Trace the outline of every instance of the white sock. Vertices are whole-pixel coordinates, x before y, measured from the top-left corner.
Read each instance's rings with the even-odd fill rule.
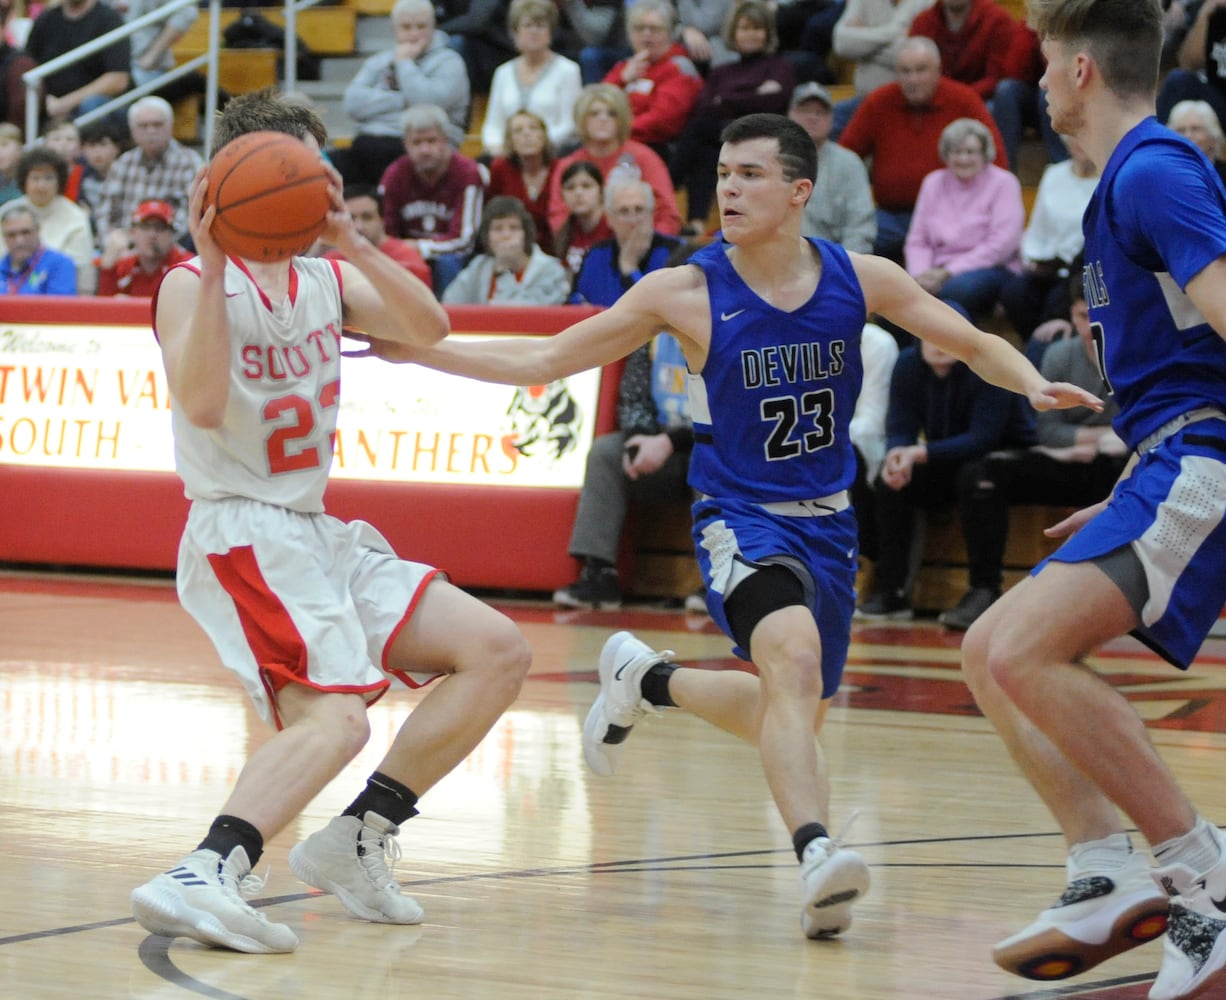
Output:
[[[1153,851],[1155,857],[1161,865],[1182,864],[1198,875],[1206,873],[1218,863],[1222,856],[1222,852],[1216,828],[1211,826],[1203,817],[1198,816],[1195,824],[1187,833],[1154,846]]]
[[[1116,833],[1100,839],[1080,842],[1070,849],[1067,866],[1069,881],[1088,875],[1116,871],[1128,864],[1132,854],[1132,846],[1129,836],[1124,833]]]

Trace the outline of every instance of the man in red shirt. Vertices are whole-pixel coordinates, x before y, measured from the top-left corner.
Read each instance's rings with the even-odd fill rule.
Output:
[[[420,103],[407,109],[402,117],[406,154],[393,161],[384,172],[380,185],[384,200],[384,224],[389,235],[410,242],[427,262],[433,277],[433,289],[439,297],[471,255],[484,203],[485,181],[477,163],[456,151],[448,138],[446,113],[438,106]]]
[[[627,11],[627,31],[634,55],[616,64],[603,80],[623,89],[629,101],[633,118],[631,138],[650,146],[663,154],[668,144],[677,138],[685,127],[703,85],[703,79],[690,59],[684,46],[673,42],[672,35],[676,20],[675,8],[667,0],[639,0]]]
[[[110,234],[104,252],[98,259],[98,296],[152,297],[166,272],[177,264],[191,259],[192,255],[177,244],[173,227],[174,207],[165,200],[146,200],[139,203],[133,213],[130,230],[117,229]]]
[[[927,37],[909,37],[900,48],[896,63],[897,81],[872,90],[860,104],[838,142],[870,162],[869,175],[877,211],[877,234],[873,253],[900,261],[907,231],[923,177],[944,166],[939,153],[939,138],[945,127],[958,118],[974,118],[990,129],[997,148],[996,165],[1008,169],[1003,140],[984,102],[970,87],[942,76],[940,56],[935,43]]]
[[[432,286],[430,270],[424,259],[412,243],[387,235],[383,218],[383,198],[378,189],[371,185],[345,185],[343,196],[346,207],[359,233],[378,249],[414,275],[428,287]],[[329,259],[343,259],[342,253],[334,248],[326,251],[323,256]]]
[[[986,102],[992,98],[999,81],[1006,76],[1006,61],[1019,25],[1010,14],[993,0],[937,0],[932,6],[918,14],[912,23],[910,35],[931,38],[938,46],[943,74],[955,81],[968,85]]]

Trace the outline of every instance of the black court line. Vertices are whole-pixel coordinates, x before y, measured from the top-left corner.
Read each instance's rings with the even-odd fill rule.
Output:
[[[508,879],[543,878],[581,874],[607,875],[663,872],[764,870],[794,866],[791,848],[766,849],[633,859],[575,865],[433,877],[402,882],[405,888]],[[186,991],[215,1000],[248,1000],[244,997],[200,981],[177,966],[168,952],[175,939],[149,934],[138,945],[138,959],[155,976]],[[1035,991],[1008,994],[991,1000],[1059,1000],[1070,997],[1082,997],[1088,1000],[1107,991],[1150,981],[1155,973],[1060,987],[1045,986]],[[941,844],[1059,838],[1058,830],[1030,833],[924,838],[847,843],[859,849],[879,847],[912,847]],[[995,862],[878,862],[873,867],[901,869],[1064,869],[1064,864],[1011,864]],[[0,947],[136,923],[135,918],[127,917],[31,932],[0,938]],[[250,901],[253,907],[264,908],[327,895],[318,889]],[[787,855],[787,862],[719,863],[773,855]]]
[[[216,1000],[247,1000],[243,996],[226,991],[203,982],[188,974],[178,967],[169,956],[169,948],[174,939],[150,934],[141,943],[138,950],[138,955],[143,965],[152,973],[167,982],[190,992]]]
[[[406,888],[442,885],[486,880],[517,879],[624,871],[644,871],[684,863],[779,855],[792,856],[791,848],[764,849],[619,860],[568,866],[534,868],[511,871],[473,873],[417,879],[399,883]],[[848,842],[847,846],[862,849],[882,847],[909,847],[967,842],[1009,841],[1061,837],[1059,832],[1048,831],[1030,833],[924,838],[855,842]],[[133,917],[126,917],[30,932],[0,938],[0,947],[136,923]],[[938,862],[908,863],[875,862],[876,867],[968,867],[1045,869],[1063,868],[1063,864],[1027,864]],[[316,890],[251,900],[252,907],[261,908],[299,901],[324,894]],[[708,864],[691,866],[695,869],[726,867],[730,866]],[[777,867],[773,865],[755,865],[746,867]]]

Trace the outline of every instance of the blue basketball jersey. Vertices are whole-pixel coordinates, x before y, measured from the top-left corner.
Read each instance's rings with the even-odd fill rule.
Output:
[[[1179,414],[1206,406],[1226,407],[1226,345],[1184,293],[1187,283],[1219,256],[1226,254],[1226,192],[1211,162],[1189,142],[1148,117],[1127,134],[1114,151],[1085,213],[1086,259],[1083,280],[1104,377],[1121,411],[1113,423],[1119,436],[1132,448]]]
[[[860,339],[866,316],[865,300],[847,253],[839,245],[811,238],[812,252],[821,255],[821,276],[812,298],[792,313],[778,310],[751,290],[731,265],[725,243],[713,243],[688,260],[704,270],[711,309],[711,342],[703,371],[689,375],[689,393],[695,436],[689,479],[694,489],[713,497],[735,497],[760,503],[823,497],[848,488],[855,478],[856,461],[848,432],[863,378]]]

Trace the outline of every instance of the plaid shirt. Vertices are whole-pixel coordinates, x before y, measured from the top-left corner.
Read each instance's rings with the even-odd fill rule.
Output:
[[[203,161],[196,152],[183,146],[172,138],[164,154],[156,160],[147,158],[140,148],[134,148],[118,156],[108,173],[96,211],[99,247],[104,245],[108,233],[114,228],[126,228],[130,223],[132,214],[139,203],[149,199],[166,200],[175,206],[174,227],[177,236],[187,232],[187,211],[191,182]]]

